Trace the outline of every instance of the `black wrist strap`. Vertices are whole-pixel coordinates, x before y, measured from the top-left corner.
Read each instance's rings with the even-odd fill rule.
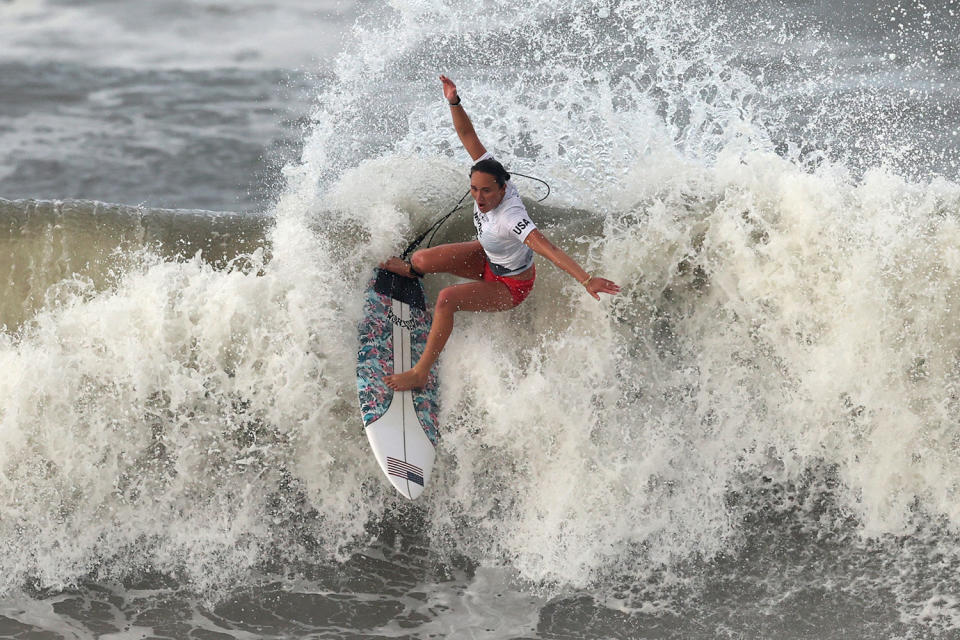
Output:
[[[425,275],[413,267],[412,262],[408,261],[406,262],[412,275],[416,277],[417,278],[423,278],[424,276]]]
[[[449,105],[452,106],[457,106],[461,104],[461,98],[458,94],[456,102],[449,102]]]

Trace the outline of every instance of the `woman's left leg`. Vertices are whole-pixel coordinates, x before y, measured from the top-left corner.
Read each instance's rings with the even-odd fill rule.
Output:
[[[393,257],[380,264],[381,268],[406,276],[414,275],[410,270],[410,264],[421,274],[434,273],[450,273],[457,276],[474,280],[482,280],[486,261],[486,257],[482,247],[478,241],[445,244],[430,248],[417,250],[413,253],[409,264],[397,257]]]
[[[432,325],[423,355],[413,368],[405,372],[385,377],[385,382],[392,389],[399,391],[420,388],[426,384],[430,369],[438,358],[452,332],[454,321],[454,313],[458,311],[502,311],[516,306],[509,289],[503,283],[482,281],[451,286],[444,289],[438,294]]]

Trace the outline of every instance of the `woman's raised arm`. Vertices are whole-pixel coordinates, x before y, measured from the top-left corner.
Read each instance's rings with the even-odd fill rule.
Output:
[[[442,83],[444,95],[450,105],[452,118],[455,129],[464,147],[474,161],[481,157],[487,151],[479,139],[470,120],[461,104],[454,82],[442,74],[440,78]]]

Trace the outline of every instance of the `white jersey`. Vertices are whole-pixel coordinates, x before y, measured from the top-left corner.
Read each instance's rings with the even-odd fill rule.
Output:
[[[474,222],[477,232],[477,237],[485,252],[494,274],[502,276],[516,275],[528,269],[533,263],[533,250],[524,244],[524,240],[536,227],[528,215],[515,186],[508,180],[505,185],[506,189],[503,199],[497,207],[485,213],[480,211],[475,202],[474,207]],[[495,158],[488,152],[475,161]]]

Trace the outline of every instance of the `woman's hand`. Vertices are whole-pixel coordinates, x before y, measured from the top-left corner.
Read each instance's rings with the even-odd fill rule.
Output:
[[[454,127],[461,142],[472,159],[476,161],[486,153],[486,149],[480,141],[470,120],[460,102],[456,86],[453,81],[444,75],[439,75],[442,83],[444,95],[450,105],[450,111]]]
[[[596,299],[600,299],[599,293],[604,293],[612,295],[617,295],[620,291],[620,287],[613,282],[604,278],[598,277],[591,277],[583,285],[586,289],[588,293]]]
[[[453,81],[444,75],[440,75],[440,79],[442,83],[444,95],[448,102],[451,103],[457,102],[458,96],[456,85]]]

